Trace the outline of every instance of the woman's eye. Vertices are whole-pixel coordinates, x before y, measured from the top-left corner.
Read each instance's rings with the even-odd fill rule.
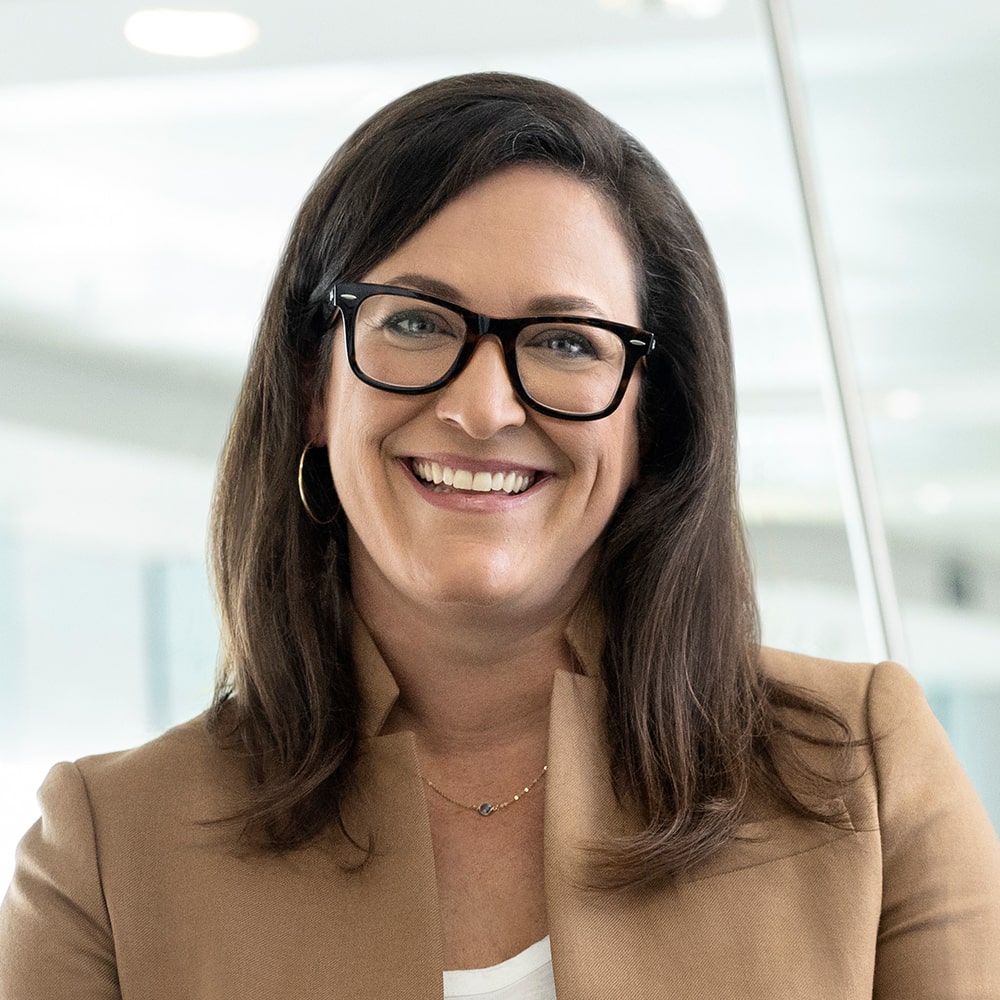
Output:
[[[432,314],[427,312],[415,310],[398,311],[387,317],[383,324],[388,331],[402,336],[415,337],[424,337],[438,335],[449,335],[451,331],[449,327]]]
[[[355,321],[355,335],[358,342],[367,345],[366,349],[377,343],[386,348],[406,351],[459,350],[465,334],[464,322],[460,316],[431,304],[399,296],[378,294],[370,297],[364,301]]]
[[[564,360],[591,359],[600,357],[600,352],[591,338],[582,332],[564,329],[540,330],[532,336],[526,346],[535,351],[551,352],[553,356]]]

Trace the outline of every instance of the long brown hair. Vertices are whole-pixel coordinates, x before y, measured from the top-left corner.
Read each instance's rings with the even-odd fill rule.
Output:
[[[641,477],[608,526],[594,584],[608,626],[602,673],[608,691],[606,724],[620,793],[636,803],[646,827],[633,838],[602,846],[595,856],[595,885],[649,885],[694,867],[732,838],[753,788],[765,787],[801,814],[824,818],[803,803],[802,791],[826,786],[788,739],[789,715],[805,713],[821,724],[799,726],[804,742],[843,743],[847,729],[834,711],[765,677],[760,670],[756,606],[737,505],[734,379],[726,308],[714,262],[694,216],[666,172],[637,141],[579,98],[551,84],[506,74],[473,74],[425,85],[385,107],[357,130],[329,162],[301,207],[267,302],[221,464],[213,516],[213,562],[223,627],[223,665],[209,724],[221,742],[246,756],[252,775],[252,799],[242,817],[256,840],[278,850],[300,845],[340,818],[340,804],[350,785],[358,756],[360,699],[350,648],[346,527],[340,514],[324,527],[310,521],[297,498],[296,470],[310,410],[326,379],[331,339],[326,293],[334,282],[360,279],[461,191],[501,167],[517,163],[546,164],[594,186],[613,208],[636,260],[643,325],[657,335],[657,349],[647,360],[640,407]]]

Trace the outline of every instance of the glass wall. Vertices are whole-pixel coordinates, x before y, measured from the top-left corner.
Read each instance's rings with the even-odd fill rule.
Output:
[[[832,6],[799,2],[792,5],[821,197],[837,263],[838,290],[852,343],[905,633],[907,663],[921,682],[996,823],[1000,814],[1000,593],[1000,343],[990,292],[1000,265],[1000,243],[994,238],[1000,221],[1000,125],[991,98],[1000,88],[1000,65],[996,58],[1000,21],[995,4],[867,4],[852,0]]]
[[[823,320],[763,8],[756,0],[647,2],[568,0],[425,10],[418,24],[387,0],[367,12],[386,28],[376,45],[347,53],[335,23],[319,24],[306,2],[257,3],[261,40],[248,52],[201,62],[143,54],[123,40],[121,4],[12,1],[0,6],[0,36],[20,40],[0,69],[0,517],[0,780],[8,806],[0,820],[0,882],[7,882],[14,843],[36,814],[34,791],[53,761],[135,744],[206,707],[217,654],[216,624],[204,566],[205,530],[214,467],[268,282],[292,216],[309,183],[349,130],[386,101],[423,81],[470,69],[507,69],[544,77],[576,90],[634,132],[664,161],[703,222],[727,283],[737,352],[743,498],[759,580],[765,642],[834,657],[870,656],[845,525],[843,498],[848,475],[832,420]],[[1000,787],[992,776],[1000,759],[1000,583],[998,358],[985,292],[996,264],[998,129],[986,113],[1000,24],[992,7],[965,5],[959,13],[939,3],[861,5],[801,0],[792,7],[822,197],[864,398],[909,649],[909,657],[996,820],[1000,818]]]

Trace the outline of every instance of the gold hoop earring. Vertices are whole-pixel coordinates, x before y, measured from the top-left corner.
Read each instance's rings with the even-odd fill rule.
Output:
[[[299,496],[304,509],[310,520],[318,526],[328,526],[336,519],[336,511],[326,521],[318,518],[310,505],[306,495],[305,480],[305,463],[307,454],[314,446],[312,442],[307,442],[300,455],[297,478]]]

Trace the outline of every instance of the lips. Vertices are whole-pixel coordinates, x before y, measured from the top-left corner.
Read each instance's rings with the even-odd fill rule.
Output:
[[[423,459],[411,459],[410,468],[416,478],[439,492],[501,493],[515,495],[523,492],[533,485],[538,475],[533,471],[514,469],[489,471],[483,470],[469,470]]]

